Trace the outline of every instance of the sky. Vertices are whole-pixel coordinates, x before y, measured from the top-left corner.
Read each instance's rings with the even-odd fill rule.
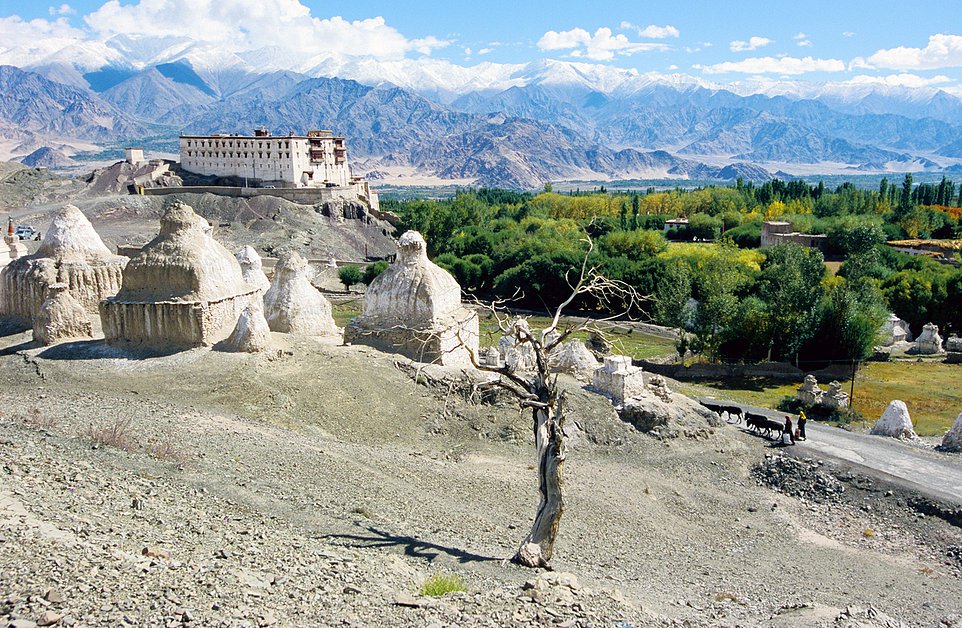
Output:
[[[37,0],[0,0],[0,49],[47,40],[102,40],[117,34],[180,35],[242,49],[278,45],[310,55],[325,52],[369,56],[383,60],[431,58],[469,67],[483,62],[522,63],[544,58],[571,60],[662,73],[681,73],[721,82],[746,79],[832,81],[867,80],[914,86],[933,85],[958,89],[962,82],[962,5],[955,0],[927,1],[793,0],[674,0],[519,1],[351,0],[73,0],[66,3]]]

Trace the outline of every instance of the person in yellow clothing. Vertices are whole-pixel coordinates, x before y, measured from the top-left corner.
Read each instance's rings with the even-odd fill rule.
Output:
[[[800,411],[798,419],[798,433],[799,439],[803,440],[807,440],[805,429],[807,420],[807,418],[804,411]]]

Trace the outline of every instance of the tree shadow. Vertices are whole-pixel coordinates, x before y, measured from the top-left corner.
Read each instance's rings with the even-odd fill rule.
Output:
[[[31,339],[12,346],[0,348],[0,357],[5,356],[14,355],[21,351],[37,347],[38,345]]]
[[[393,535],[370,526],[366,528],[371,535],[356,534],[337,534],[325,535],[325,539],[339,540],[349,547],[360,548],[375,548],[398,547],[403,548],[405,555],[415,558],[425,559],[429,562],[436,560],[441,553],[446,554],[454,558],[460,563],[485,562],[498,561],[502,559],[477,554],[460,549],[445,546],[425,541],[407,535]]]

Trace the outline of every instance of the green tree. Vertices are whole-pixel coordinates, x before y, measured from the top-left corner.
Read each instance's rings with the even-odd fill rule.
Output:
[[[364,275],[360,268],[355,265],[346,265],[338,268],[338,276],[339,280],[345,287],[346,291],[350,291],[351,286],[361,283]]]
[[[799,352],[804,343],[814,334],[816,323],[813,312],[821,293],[820,285],[825,272],[824,259],[818,250],[791,244],[772,247],[766,251],[766,259],[762,266],[758,287],[759,296],[769,305],[772,342],[776,355],[797,362]]]
[[[362,277],[360,281],[366,285],[370,285],[376,277],[388,268],[389,264],[385,261],[378,261],[368,265],[365,268]]]
[[[912,199],[913,185],[913,179],[911,173],[906,173],[903,183],[898,207],[900,215],[905,215],[912,209],[913,205]]]

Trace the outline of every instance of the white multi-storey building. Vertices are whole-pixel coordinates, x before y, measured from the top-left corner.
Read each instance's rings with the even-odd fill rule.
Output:
[[[206,136],[180,136],[180,163],[184,170],[203,175],[243,178],[284,187],[357,187],[357,182],[352,180],[346,154],[345,138],[336,136],[330,131],[309,131],[306,136],[272,136],[267,130],[259,129],[251,136],[217,134]]]

